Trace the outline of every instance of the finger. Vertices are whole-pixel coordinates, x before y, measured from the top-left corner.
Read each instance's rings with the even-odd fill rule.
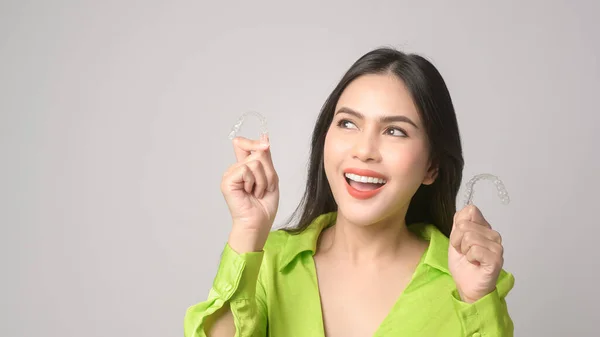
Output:
[[[244,191],[249,194],[253,193],[252,192],[253,186],[254,186],[255,178],[252,172],[248,166],[244,164],[244,165],[240,166],[242,167],[242,178],[244,186]]]
[[[254,189],[253,193],[256,198],[262,198],[264,194],[267,187],[267,179],[263,165],[260,160],[255,160],[246,164],[250,169],[254,177]]]
[[[480,210],[476,206],[471,204],[466,206],[461,210],[459,212],[455,213],[454,220],[455,223],[462,220],[468,220],[477,223],[486,227],[491,228],[491,226],[488,222],[484,217]]]
[[[247,156],[243,158],[240,162],[250,162],[250,161],[259,159],[259,160],[263,161],[263,164],[272,166],[272,161],[271,152],[269,148],[265,149],[260,149],[252,152]]]
[[[255,160],[259,160],[262,164],[267,181],[267,185],[266,190],[270,192],[275,190],[279,184],[279,178],[274,167],[270,152],[270,148],[266,150],[260,150],[253,153],[249,156],[244,159],[244,162],[248,163]]]
[[[463,240],[463,236],[467,233],[472,232],[480,234],[488,240],[495,242],[502,245],[502,237],[498,232],[486,227],[480,225],[471,221],[465,220],[461,220],[454,224],[450,236],[450,241],[451,245],[459,251],[461,251],[461,245]]]
[[[503,249],[502,245],[494,241],[490,240],[483,235],[476,232],[471,231],[465,233],[461,242],[460,247],[461,247],[460,252],[467,252],[475,245],[483,247],[488,249],[498,255],[503,255]]]
[[[472,204],[468,212],[470,216],[471,221],[487,227],[491,229],[491,226],[487,220],[485,218],[482,213],[480,209],[473,205]]]
[[[475,245],[470,248],[465,255],[468,261],[474,265],[489,266],[494,266],[495,269],[500,269],[503,264],[503,257],[496,254],[490,250],[480,246]]]
[[[258,140],[252,140],[247,138],[241,137],[237,137],[233,139],[234,151],[237,161],[240,162],[250,155],[254,152],[261,150],[265,150],[269,148],[269,144]]]
[[[238,164],[236,165],[232,165],[224,174],[222,181],[221,188],[223,191],[232,190],[243,190],[248,191],[249,188],[250,192],[253,185],[254,178],[251,171],[246,164]]]
[[[502,238],[500,234],[496,231],[486,226],[482,226],[481,224],[471,221],[463,220],[456,224],[459,230],[465,233],[471,231],[477,232],[484,236],[488,239],[496,242],[500,244],[502,243]]]
[[[460,210],[456,212],[453,218],[453,222],[456,223],[457,221],[464,220],[468,220],[469,216],[468,214],[468,210],[470,205],[467,205]]]
[[[269,192],[273,192],[277,187],[279,183],[279,179],[270,157],[267,153],[263,153],[259,158],[262,165],[263,170],[266,181],[266,185],[265,189]]]

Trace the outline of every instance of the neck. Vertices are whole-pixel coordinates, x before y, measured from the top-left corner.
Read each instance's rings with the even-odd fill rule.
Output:
[[[419,241],[407,228],[403,215],[394,216],[378,222],[367,225],[358,225],[353,223],[340,213],[338,213],[335,225],[327,230],[324,234],[320,246],[322,251],[336,256],[340,259],[345,260],[353,264],[372,263],[376,261],[387,261],[395,259],[404,253],[408,249],[415,248]]]

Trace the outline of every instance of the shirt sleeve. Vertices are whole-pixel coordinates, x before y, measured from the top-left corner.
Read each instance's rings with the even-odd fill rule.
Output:
[[[453,301],[455,310],[460,320],[463,331],[463,336],[476,337],[514,337],[514,324],[509,314],[505,298],[514,285],[514,276],[502,270],[495,290],[472,304],[461,301],[458,291],[455,288],[452,293]]]
[[[192,306],[187,310],[184,320],[184,337],[206,337],[204,326],[207,318],[221,308],[228,302],[233,315],[236,331],[235,337],[265,337],[267,324],[265,300],[265,291],[258,279],[260,267],[262,263],[264,252],[254,252],[238,254],[227,243],[222,254],[220,264],[207,300]]]

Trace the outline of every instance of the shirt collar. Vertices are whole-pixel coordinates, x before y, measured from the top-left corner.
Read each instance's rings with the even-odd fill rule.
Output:
[[[437,227],[432,224],[421,223],[417,223],[409,226],[408,228],[425,240],[430,242],[424,257],[423,263],[444,273],[450,274],[448,267],[448,254],[449,240]]]
[[[298,255],[309,250],[313,256],[316,251],[318,239],[322,231],[327,227],[334,224],[337,217],[337,212],[331,212],[320,215],[316,218],[301,232],[297,234],[290,234],[280,256],[280,271],[284,270]]]
[[[318,239],[322,231],[327,227],[334,224],[337,216],[337,212],[330,212],[318,216],[305,230],[298,234],[290,234],[280,256],[280,271],[284,270],[298,255],[309,250],[313,256],[316,251]],[[429,241],[429,245],[422,262],[449,275],[448,262],[448,248],[449,240],[438,228],[431,224],[417,223],[408,226],[411,230],[425,240]]]

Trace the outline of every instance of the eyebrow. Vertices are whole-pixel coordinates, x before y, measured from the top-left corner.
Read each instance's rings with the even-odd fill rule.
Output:
[[[394,115],[392,116],[383,116],[379,118],[380,123],[403,122],[413,125],[415,128],[420,129],[411,119],[406,116],[402,115]],[[364,119],[364,115],[361,113],[352,109],[345,107],[341,107],[336,113],[336,115],[340,113],[344,113],[352,115],[360,119]]]

